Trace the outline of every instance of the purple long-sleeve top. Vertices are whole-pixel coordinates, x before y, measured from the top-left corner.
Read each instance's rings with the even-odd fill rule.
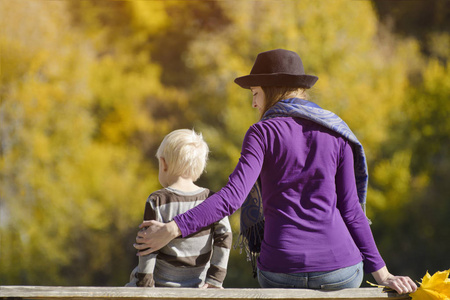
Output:
[[[245,136],[242,147],[241,157],[226,186],[198,206],[174,219],[184,236],[194,233],[203,227],[233,213],[240,207],[259,176],[261,181],[265,226],[264,237],[258,262],[258,269],[272,272],[287,273],[330,271],[364,262],[364,270],[369,273],[382,268],[385,264],[378,251],[366,217],[358,200],[355,181],[352,148],[348,141],[337,133],[313,122],[304,119],[288,117],[277,117],[256,123],[250,127]]]

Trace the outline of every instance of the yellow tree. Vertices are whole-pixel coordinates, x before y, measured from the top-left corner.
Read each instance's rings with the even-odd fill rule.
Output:
[[[147,194],[158,186],[155,170],[138,148],[138,143],[129,143],[141,135],[150,137],[156,126],[143,108],[147,103],[147,97],[159,89],[158,69],[141,56],[134,57],[135,65],[141,64],[142,70],[128,70],[126,51],[116,47],[117,55],[99,54],[98,48],[104,37],[94,30],[84,35],[69,23],[67,1],[2,1],[0,9],[1,19],[2,80],[0,112],[1,132],[0,190],[1,206],[0,231],[1,235],[0,282],[7,284],[115,284],[125,282],[130,264],[121,257],[134,257],[130,239],[130,227],[135,232],[139,223]],[[115,57],[121,58],[114,62]]]
[[[1,2],[2,38],[2,99],[0,115],[2,140],[0,172],[2,177],[1,192],[1,278],[5,283],[26,284],[123,284],[136,261],[132,244],[148,193],[159,187],[156,176],[154,153],[163,136],[174,128],[193,125],[183,120],[187,105],[186,94],[176,86],[187,82],[183,76],[175,79],[178,70],[158,67],[155,62],[168,65],[178,52],[173,52],[167,59],[165,45],[177,31],[173,16],[184,11],[174,3],[131,1],[21,1]],[[189,13],[206,15],[211,11],[200,4],[189,8]],[[187,43],[196,32],[185,32],[183,43]],[[184,47],[172,42],[170,49],[180,51]],[[184,14],[187,21],[192,14]],[[47,276],[40,276],[44,269]],[[161,84],[160,77],[167,86]]]
[[[450,233],[447,219],[450,211],[448,176],[450,175],[450,155],[449,151],[450,119],[450,103],[448,99],[450,95],[450,86],[449,81],[450,71],[447,54],[446,60],[439,60],[433,57],[426,60],[422,69],[417,73],[416,83],[410,90],[408,100],[404,105],[405,118],[399,119],[392,131],[392,137],[385,150],[384,168],[377,169],[376,178],[386,178],[378,181],[381,190],[385,191],[387,197],[385,203],[386,208],[381,215],[380,221],[390,227],[388,235],[380,235],[380,244],[391,254],[390,263],[393,268],[406,268],[411,275],[420,278],[426,270],[433,272],[445,269],[449,262],[446,255],[450,250],[450,245],[447,238]],[[406,161],[410,167],[410,173],[406,174],[396,166],[400,160]],[[391,205],[389,199],[403,195],[410,196],[398,204]],[[396,176],[385,177],[386,169]],[[401,188],[397,195],[392,192]],[[378,210],[383,208],[374,207]],[[391,147],[397,145],[396,149]],[[407,186],[404,181],[409,182]]]

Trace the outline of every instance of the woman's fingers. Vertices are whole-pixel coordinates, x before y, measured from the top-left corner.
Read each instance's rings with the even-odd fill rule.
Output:
[[[144,221],[139,227],[141,228],[137,235],[136,240],[136,244],[133,246],[139,251],[138,254],[140,256],[149,254],[158,250],[166,245],[173,239],[180,235],[181,233],[178,227],[175,222],[163,223],[157,221],[151,220],[153,221]]]
[[[400,294],[406,294],[411,293],[417,290],[417,286],[409,277],[405,276],[393,276],[388,282],[388,286],[392,288],[398,292]]]

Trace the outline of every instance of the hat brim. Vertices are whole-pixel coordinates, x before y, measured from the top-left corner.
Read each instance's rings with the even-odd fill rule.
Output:
[[[236,78],[234,82],[243,88],[249,89],[250,87],[257,86],[275,86],[296,87],[310,89],[317,81],[319,77],[312,75],[297,75],[277,73],[278,74],[260,74],[248,75]]]

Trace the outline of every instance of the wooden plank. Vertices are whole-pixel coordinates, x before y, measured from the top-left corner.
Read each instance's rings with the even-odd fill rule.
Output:
[[[201,299],[205,300],[210,299],[279,299],[292,300],[296,299],[311,300],[327,300],[332,299],[347,300],[384,300],[388,298],[392,298],[396,300],[409,300],[410,296],[389,292],[385,292],[380,288],[369,288],[347,289],[336,291],[310,290],[304,289],[264,289],[260,288],[250,289],[239,289],[235,288],[217,289],[175,288],[143,288],[121,287],[73,287],[51,286],[0,286],[0,298],[52,299],[53,300],[94,300],[98,299],[121,300],[141,300],[145,299],[154,300],[169,300],[173,299],[182,300]]]

